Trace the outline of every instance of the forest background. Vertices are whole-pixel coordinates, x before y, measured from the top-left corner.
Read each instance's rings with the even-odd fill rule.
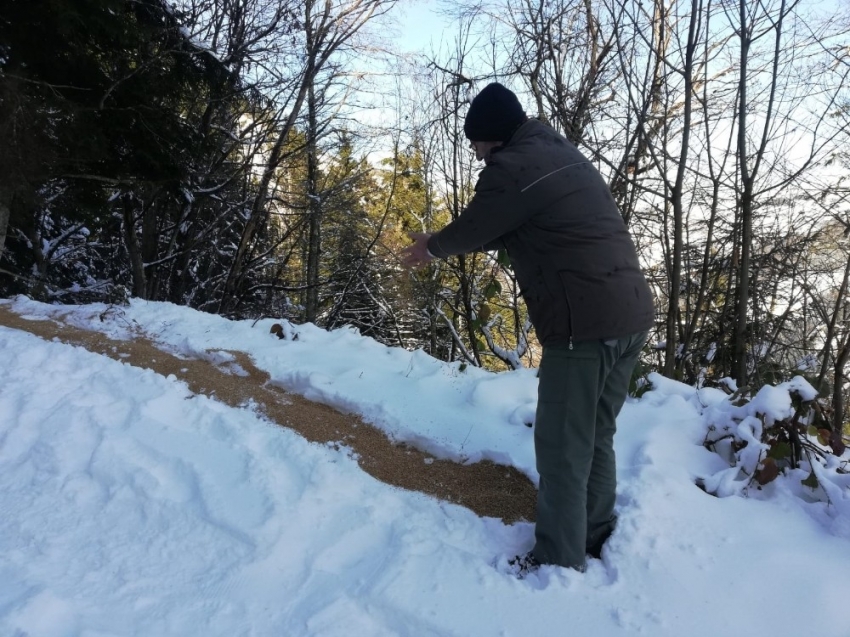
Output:
[[[130,296],[184,305],[233,318],[278,317],[332,329],[348,324],[384,344],[423,349],[439,359],[497,370],[535,366],[541,354],[505,254],[481,253],[453,258],[412,274],[400,267],[397,257],[410,231],[435,230],[459,215],[473,194],[478,166],[462,133],[468,101],[487,83],[497,79],[517,92],[529,115],[544,120],[572,140],[602,170],[621,209],[656,295],[657,323],[634,382],[651,370],[693,385],[725,386],[745,399],[759,387],[802,375],[821,392],[815,410],[821,443],[842,455],[850,353],[850,210],[846,177],[850,154],[850,5],[810,0],[503,0],[431,3],[447,28],[422,51],[402,51],[397,21],[406,3],[396,0],[2,0],[0,23],[0,296],[19,294],[62,303],[125,302]],[[780,458],[796,434],[790,429],[769,442]]]

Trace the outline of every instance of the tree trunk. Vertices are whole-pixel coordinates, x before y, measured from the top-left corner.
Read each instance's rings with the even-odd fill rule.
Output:
[[[826,334],[824,338],[824,346],[820,356],[822,361],[816,388],[820,390],[823,386],[824,381],[828,370],[830,354],[832,343],[836,333],[839,319],[844,312],[842,311],[846,304],[847,300],[848,284],[850,284],[850,256],[848,256],[845,266],[841,284],[838,291],[833,311],[828,324]],[[836,388],[839,387],[837,371],[838,365],[836,361],[836,375],[834,378]]]
[[[122,197],[123,210],[122,208],[125,245],[130,260],[133,283],[133,296],[142,299],[146,299],[146,280],[144,268],[144,264],[138,239],[135,229],[134,201],[133,194],[125,193]]]
[[[833,410],[832,427],[832,431],[838,433],[840,441],[840,435],[843,430],[845,409],[844,400],[844,384],[846,380],[845,368],[850,357],[850,343],[846,338],[836,356],[834,370],[834,379],[832,401]]]
[[[8,190],[0,188],[0,260],[2,260],[5,248],[5,243],[10,216],[11,200],[11,194]]]
[[[680,326],[680,306],[683,251],[683,225],[685,212],[683,202],[684,178],[688,162],[692,115],[693,91],[693,75],[697,36],[698,0],[692,1],[684,68],[682,70],[685,91],[681,148],[676,170],[676,179],[671,192],[670,198],[673,210],[673,247],[672,270],[670,277],[670,291],[667,321],[664,376],[672,377],[677,362],[676,357],[682,330]],[[686,352],[681,351],[681,360],[685,360]]]
[[[740,168],[741,192],[739,204],[739,236],[740,258],[737,276],[736,311],[732,372],[733,377],[740,386],[745,385],[747,380],[747,320],[750,292],[749,283],[752,237],[753,191],[753,179],[749,169],[747,135],[747,112],[749,108],[747,86],[748,59],[750,42],[747,32],[747,1],[739,0],[740,34],[740,54],[738,110],[738,160]]]
[[[142,218],[142,233],[141,254],[142,262],[151,264],[158,260],[158,240],[157,207],[152,201],[144,210]],[[152,299],[157,299],[160,280],[157,266],[150,266],[150,271],[146,276],[146,285],[145,298]]]
[[[318,315],[318,300],[319,268],[321,251],[322,205],[318,190],[317,111],[316,97],[312,83],[308,90],[307,104],[308,108],[307,153],[307,187],[309,222],[308,244],[306,270],[306,284],[305,321],[315,323]]]

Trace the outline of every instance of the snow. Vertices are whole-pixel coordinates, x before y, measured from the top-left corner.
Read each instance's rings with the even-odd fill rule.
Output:
[[[702,446],[707,425],[721,421],[753,434],[759,413],[781,418],[790,407],[788,391],[809,391],[799,378],[792,387],[768,388],[746,407],[732,406],[720,390],[693,388],[653,375],[651,392],[626,404],[618,421],[619,525],[599,560],[591,560],[586,574],[548,566],[520,581],[508,571],[507,560],[533,544],[533,525],[478,517],[467,509],[385,485],[361,471],[345,447],[317,445],[264,420],[249,407],[237,409],[191,393],[183,382],[73,347],[0,326],[0,635],[46,637],[162,636],[506,636],[589,635],[714,636],[811,634],[845,637],[850,633],[843,608],[850,590],[848,487],[826,479],[842,462],[821,469],[833,503],[801,498],[792,476],[757,497],[712,497],[694,485],[697,478],[722,475],[730,466]],[[536,481],[532,443],[536,380],[533,370],[492,373],[437,361],[423,353],[385,347],[346,328],[330,332],[275,320],[233,321],[167,304],[133,300],[128,308],[48,306],[21,297],[0,303],[34,319],[57,318],[122,339],[146,335],[177,354],[226,363],[233,360],[214,349],[243,350],[280,386],[364,417],[396,439],[410,441],[439,456],[469,463],[486,457],[516,466]],[[284,323],[284,340],[268,334],[274,322]]]

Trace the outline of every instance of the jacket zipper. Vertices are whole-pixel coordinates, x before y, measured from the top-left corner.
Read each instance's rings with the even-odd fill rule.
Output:
[[[564,297],[568,308],[569,314],[569,324],[570,334],[568,343],[569,345],[569,350],[573,350],[573,313],[568,294],[567,293],[566,288],[562,282],[562,287],[564,290]]]

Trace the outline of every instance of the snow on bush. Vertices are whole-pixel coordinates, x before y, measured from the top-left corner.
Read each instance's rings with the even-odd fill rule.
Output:
[[[800,375],[775,386],[764,386],[753,396],[748,396],[746,388],[721,397],[719,389],[697,390],[650,373],[649,380],[653,387],[670,393],[675,385],[700,407],[703,418],[703,446],[722,457],[729,467],[708,475],[698,477],[697,484],[707,492],[719,497],[738,496],[770,497],[779,491],[792,494],[822,509],[836,534],[850,536],[850,455],[839,431],[832,431],[816,390]]]

